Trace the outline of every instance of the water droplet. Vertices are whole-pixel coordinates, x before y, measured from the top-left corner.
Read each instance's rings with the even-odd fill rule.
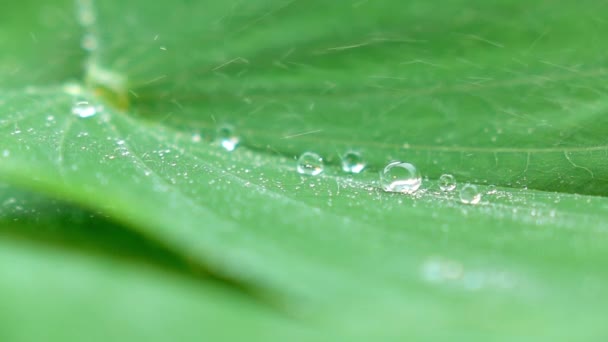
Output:
[[[195,143],[198,143],[202,141],[202,137],[200,133],[194,133],[191,138],[191,141]]]
[[[8,150],[3,150],[2,156],[5,157],[5,158],[10,156],[10,151]]]
[[[497,193],[497,189],[495,185],[490,185],[487,187],[486,194],[491,195],[492,195]]]
[[[315,153],[311,152],[304,152],[300,157],[297,162],[297,172],[301,174],[316,176],[323,172],[324,166],[322,157]]]
[[[234,133],[234,129],[230,126],[223,126],[217,129],[217,138],[218,142],[225,150],[230,151],[234,151],[238,145],[240,140]]]
[[[342,168],[345,172],[358,174],[367,166],[363,159],[360,153],[355,151],[347,151],[342,157]]]
[[[439,181],[439,186],[442,191],[447,192],[453,191],[456,187],[456,181],[453,175],[449,174],[444,174],[440,176]]]
[[[418,171],[414,165],[404,162],[396,161],[388,164],[383,170],[380,175],[382,187],[386,192],[397,192],[411,194],[417,191],[420,187],[422,183],[422,179]]]
[[[477,186],[470,184],[465,184],[460,191],[460,199],[462,203],[467,204],[477,204],[480,202],[481,198],[481,194],[478,190]]]
[[[76,102],[74,106],[72,108],[72,113],[82,118],[86,118],[91,117],[97,114],[98,108],[86,101],[79,101],[81,102]]]

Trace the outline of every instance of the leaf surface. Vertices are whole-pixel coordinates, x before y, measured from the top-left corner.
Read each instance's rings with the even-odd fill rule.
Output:
[[[606,43],[601,34],[607,23],[600,15],[607,5],[597,1],[571,3],[492,1],[480,5],[454,0],[439,6],[422,2],[376,1],[351,2],[287,1],[159,2],[155,7],[136,0],[121,3],[80,1],[77,15],[94,18],[81,24],[84,36],[93,35],[97,44],[80,63],[86,66],[86,86],[72,83],[8,84],[0,96],[0,175],[7,183],[76,205],[116,222],[114,237],[123,229],[224,282],[223,286],[238,284],[236,291],[209,295],[216,304],[262,299],[242,313],[250,316],[268,306],[281,308],[276,315],[292,315],[306,330],[330,332],[345,338],[364,337],[486,340],[491,338],[536,340],[603,336],[602,314],[608,298],[601,289],[606,280],[606,187],[605,104]],[[392,158],[413,162],[426,177],[421,190],[412,196],[382,192],[377,173]],[[155,292],[172,292],[166,303],[208,294],[206,283],[196,290],[158,280],[146,271],[127,280],[135,290],[151,276]],[[311,150],[326,157],[325,171],[317,177],[299,175],[294,157]],[[45,268],[45,262],[64,264],[63,254],[44,262],[46,252],[15,244],[5,255],[30,255],[27,268]],[[369,167],[361,174],[350,175],[342,172],[340,156],[350,148],[360,151]],[[79,275],[85,265],[109,262],[104,254],[70,263],[67,273],[48,275],[58,282]],[[463,204],[458,195],[465,182],[474,182],[483,199],[476,205]],[[217,137],[230,125],[241,142],[234,152],[225,151]],[[440,192],[437,179],[444,172],[454,174],[459,182],[456,192]],[[230,304],[220,322],[231,326],[239,309]],[[260,324],[272,330],[276,321],[262,314]],[[108,281],[108,274],[97,270],[91,279]],[[252,336],[265,338],[255,319]],[[115,310],[109,305],[96,307],[105,315]],[[195,306],[177,307],[202,315]],[[126,327],[136,335],[142,331],[133,325]]]

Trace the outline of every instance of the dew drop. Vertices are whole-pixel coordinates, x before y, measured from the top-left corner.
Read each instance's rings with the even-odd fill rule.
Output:
[[[77,116],[82,118],[86,118],[91,117],[97,114],[98,110],[95,106],[86,101],[79,101],[81,102],[76,102],[72,108],[72,113]]]
[[[391,192],[397,192],[411,194],[417,191],[420,187],[422,183],[422,179],[418,171],[414,165],[404,162],[396,161],[388,164],[383,170],[380,175],[381,184],[384,191]]]
[[[486,194],[491,195],[493,195],[497,193],[497,189],[495,185],[490,185],[487,187]]]
[[[462,203],[467,204],[472,204],[474,205],[479,203],[481,199],[481,194],[478,190],[477,186],[470,184],[465,184],[460,191],[460,199]]]
[[[342,157],[342,168],[345,172],[358,174],[367,166],[363,159],[360,153],[355,151],[347,151]]]
[[[228,151],[234,151],[238,145],[241,140],[235,135],[234,130],[231,126],[223,126],[217,129],[217,141],[221,147]]]
[[[441,190],[445,192],[449,192],[453,191],[456,187],[456,181],[453,175],[449,174],[444,174],[440,176],[439,181],[439,186]]]
[[[323,172],[324,166],[322,157],[315,153],[311,152],[304,152],[299,158],[297,162],[297,172],[301,174],[316,176]]]
[[[198,143],[202,141],[202,137],[200,133],[193,133],[191,137],[191,141],[195,143]]]

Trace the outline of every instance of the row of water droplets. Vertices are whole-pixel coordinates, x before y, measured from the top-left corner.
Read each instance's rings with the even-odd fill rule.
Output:
[[[383,190],[387,192],[408,194],[410,195],[416,193],[422,185],[422,176],[416,167],[410,163],[398,161],[394,161],[387,164],[380,173],[380,185]],[[322,173],[324,169],[323,158],[318,154],[311,152],[305,152],[299,158],[297,162],[297,168],[298,173],[306,175],[316,176]],[[353,151],[347,151],[341,158],[342,171],[354,174],[360,173],[367,166],[360,153]],[[475,184],[465,184],[460,189],[459,196],[461,203],[474,205],[480,203],[482,195]],[[443,174],[439,179],[439,187],[441,191],[448,193],[454,191],[457,187],[457,183],[454,176],[450,174]],[[487,194],[495,193],[495,188],[491,187]]]
[[[404,162],[395,161],[388,164],[380,173],[380,183],[383,190],[389,192],[409,194],[413,194],[419,190],[422,184],[422,178],[416,167],[412,164]],[[296,169],[299,174],[311,176],[317,176],[323,173],[325,167],[323,158],[319,154],[312,152],[304,152],[297,160]],[[361,153],[355,150],[349,150],[340,156],[342,171],[351,174],[359,174],[366,168],[367,164],[361,154]],[[232,126],[226,125],[219,127],[216,131],[216,144],[230,152],[234,151],[240,143],[240,139]],[[465,184],[460,190],[460,202],[467,204],[478,204],[481,200],[481,194],[476,186],[472,184]],[[443,174],[439,180],[439,186],[442,191],[447,192],[451,192],[455,190],[457,186],[454,176],[449,174]],[[199,142],[203,140],[200,134],[197,133],[192,136],[192,142]],[[487,193],[490,194],[496,191],[495,188]]]
[[[416,167],[410,163],[398,161],[391,161],[380,173],[380,187],[387,192],[409,194],[415,194],[422,186],[422,176]],[[304,152],[297,160],[296,168],[297,172],[303,175],[316,176],[321,174],[324,170],[324,160],[319,154],[312,152]],[[340,157],[342,171],[351,174],[359,174],[366,168],[367,164],[360,153],[350,149]],[[227,151],[231,152],[235,150],[240,143],[240,139],[231,126],[223,125],[216,129],[216,144]],[[76,101],[72,108],[72,113],[81,118],[91,118],[104,109],[102,106],[93,104],[87,101]],[[459,195],[461,203],[474,205],[480,203],[482,195],[475,184],[465,184],[460,188]],[[450,174],[443,174],[438,181],[440,190],[447,193],[454,191],[458,187],[454,176]],[[203,139],[199,132],[192,135],[192,142],[199,142]],[[488,194],[496,191],[491,189]]]
[[[389,163],[380,171],[380,181],[377,186],[387,192],[404,194],[417,197],[425,193],[426,189],[422,189],[423,180],[417,168],[411,163],[395,161]],[[475,184],[463,184],[459,186],[454,176],[450,174],[442,174],[436,183],[440,191],[451,198],[455,193],[462,204],[475,205],[481,203],[483,196],[495,195],[499,193],[494,185],[485,186],[482,192]],[[204,141],[213,143],[217,146],[229,152],[236,150],[241,142],[241,138],[235,132],[234,128],[229,125],[220,125],[215,131],[215,136],[198,133],[191,134],[191,142],[198,143]],[[71,111],[73,115],[86,120],[104,112],[104,107],[91,101],[83,100],[82,89],[75,85],[67,85],[66,91],[75,96]],[[318,176],[324,172],[325,167],[323,158],[319,154],[312,152],[305,152],[297,159],[296,169],[299,174],[310,176]],[[351,174],[361,173],[368,165],[360,152],[353,150],[349,150],[341,155],[341,167],[344,172]],[[5,158],[10,156],[10,150],[4,150],[0,155]],[[531,210],[531,216],[538,217],[539,210]],[[56,118],[48,115],[47,119],[50,123]],[[555,217],[555,211],[551,210],[549,214],[551,218]],[[559,203],[561,197],[555,197],[554,202]],[[371,191],[375,187],[370,185],[367,189]],[[513,213],[517,212],[518,208],[513,208]],[[12,134],[22,133],[18,130]]]
[[[410,194],[416,193],[420,188],[422,184],[422,178],[420,173],[414,165],[406,162],[395,161],[388,164],[380,173],[380,182],[383,190],[387,192]],[[459,195],[460,201],[465,204],[478,204],[481,200],[481,194],[476,185],[470,184],[464,184],[460,190]],[[454,176],[450,174],[442,174],[438,181],[440,190],[447,193],[454,191],[457,187],[457,183]]]
[[[316,176],[323,172],[324,168],[323,158],[318,154],[311,152],[304,152],[299,158],[297,162],[297,170],[300,174]],[[348,151],[343,155],[341,156],[342,168],[343,171],[348,173],[357,174],[363,171],[366,166],[366,164],[360,153],[355,151]]]
[[[393,161],[386,166],[380,173],[380,185],[384,191],[389,192],[408,194],[414,194],[419,190],[422,184],[422,178],[418,170],[413,164],[397,161]],[[319,154],[312,152],[305,152],[297,159],[296,168],[297,172],[303,175],[317,176],[324,172],[324,160]],[[359,174],[366,168],[367,164],[361,154],[354,150],[349,150],[340,156],[342,171],[351,174]],[[222,126],[217,131],[217,144],[228,151],[232,151],[236,149],[240,141],[238,137],[231,126]],[[476,185],[470,184],[464,184],[460,190],[459,195],[460,201],[465,204],[470,204],[474,205],[480,202],[482,196]],[[457,183],[454,176],[450,174],[443,174],[439,179],[439,188],[446,193],[454,191],[457,187]],[[201,141],[201,134],[194,134],[192,140],[196,142]],[[487,193],[491,194],[496,192],[495,187],[491,187]]]

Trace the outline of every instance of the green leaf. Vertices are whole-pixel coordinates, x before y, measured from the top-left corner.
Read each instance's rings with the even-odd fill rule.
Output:
[[[441,5],[419,1],[340,1],[329,4],[324,1],[294,1],[290,0],[199,2],[187,5],[147,6],[144,0],[130,0],[118,9],[110,3],[97,3],[101,50],[93,54],[97,65],[127,76],[133,110],[185,129],[228,123],[238,127],[248,145],[292,155],[311,149],[333,160],[347,148],[360,148],[375,168],[381,168],[388,159],[408,159],[435,178],[448,171],[466,180],[571,193],[606,194],[607,168],[605,139],[608,43],[604,37],[608,24],[599,14],[608,11],[608,5],[601,1],[568,2],[559,6],[545,1],[490,1],[481,5],[464,0],[450,1]]]
[[[479,5],[455,0],[440,6],[423,2],[375,1],[352,2],[288,1],[159,2],[154,6],[135,0],[120,3],[79,1],[84,35],[93,35],[98,43],[86,57],[86,87],[71,83],[10,85],[0,93],[0,175],[8,183],[77,205],[119,224],[108,232],[109,246],[116,246],[125,232],[158,246],[166,256],[152,258],[154,266],[169,257],[190,262],[210,277],[223,280],[216,291],[207,285],[187,285],[198,275],[186,274],[183,281],[110,259],[106,254],[67,259],[60,251],[6,242],[5,261],[15,255],[32,270],[66,267],[66,271],[43,273],[58,286],[55,296],[15,297],[10,308],[71,297],[66,284],[81,277],[103,288],[118,286],[104,265],[115,265],[130,275],[126,288],[136,294],[142,285],[154,292],[142,304],[159,297],[175,312],[195,312],[182,321],[161,323],[159,330],[184,333],[186,337],[198,337],[197,322],[211,322],[191,301],[210,300],[213,310],[227,302],[217,328],[238,326],[235,332],[218,330],[217,336],[263,338],[270,329],[292,336],[298,331],[280,325],[280,317],[294,317],[303,331],[327,332],[340,338],[510,340],[596,339],[606,334],[602,317],[608,298],[601,289],[608,278],[606,267],[606,147],[604,142],[606,53],[604,3],[590,0],[558,6],[544,1],[493,1]],[[415,195],[385,193],[379,188],[377,171],[394,158],[413,162],[428,177]],[[328,162],[322,175],[314,177],[297,174],[294,157],[307,150],[321,153]],[[361,151],[369,165],[364,173],[349,176],[340,170],[340,155],[349,148]],[[232,125],[242,144],[229,153],[217,142],[217,128]],[[483,196],[479,205],[462,204],[457,194],[466,181],[475,183]],[[92,289],[80,297],[103,317],[111,317],[115,303],[100,301]],[[445,171],[456,175],[460,184],[456,192],[440,192],[436,178]],[[116,335],[142,337],[142,320],[108,328]],[[95,245],[96,237],[87,233],[76,244]],[[138,242],[133,243],[139,255],[156,255]],[[53,225],[68,235],[70,223],[62,221]],[[14,290],[21,281],[6,269]],[[74,307],[64,307],[61,317],[72,317]],[[282,308],[273,314],[264,313],[268,305]],[[78,116],[84,105],[90,115]],[[495,194],[487,184],[500,185]]]
[[[83,71],[85,52],[80,47],[81,40],[84,32],[78,24],[76,13],[72,0],[55,0],[43,3],[33,0],[23,0],[16,4],[6,5],[5,9],[0,14],[0,45],[4,51],[0,56],[0,87],[7,91],[10,87],[29,86],[37,86],[56,83],[79,78]]]
[[[292,319],[281,317],[271,308],[229,286],[197,273],[195,269],[188,268],[173,255],[123,229],[75,208],[33,195],[3,187],[0,238],[0,299],[3,304],[0,316],[3,322],[0,338],[7,341],[126,340],[142,340],[165,341],[175,339],[199,340],[204,338],[242,340],[253,334],[269,340],[284,340],[294,334],[311,338],[315,335]],[[196,328],[191,327],[193,322],[197,322]]]
[[[158,125],[152,126],[107,108],[91,118],[80,118],[70,112],[76,100],[62,89],[42,89],[36,94],[12,97],[5,105],[24,107],[29,116],[12,118],[12,124],[4,128],[5,142],[14,147],[3,160],[2,170],[13,182],[73,201],[104,213],[215,273],[279,298],[293,313],[307,317],[312,312],[325,324],[333,324],[339,332],[393,335],[402,331],[401,319],[419,323],[411,334],[430,334],[422,323],[433,316],[448,328],[467,323],[460,314],[463,300],[469,300],[469,311],[491,310],[493,319],[487,323],[477,322],[488,334],[533,329],[533,335],[548,337],[546,329],[566,318],[553,312],[562,306],[589,312],[578,320],[567,319],[574,335],[586,331],[597,333],[592,316],[602,310],[605,298],[596,291],[608,275],[596,261],[606,257],[605,225],[602,212],[608,204],[604,198],[503,189],[477,206],[463,206],[453,195],[437,193],[435,182],[426,182],[427,192],[414,197],[382,193],[374,184],[375,174],[369,173],[350,178],[330,167],[320,178],[298,176],[293,160],[242,149],[231,153]],[[384,322],[383,326],[365,322],[360,307],[366,307]],[[479,332],[464,333],[468,338]],[[495,321],[505,324],[496,328]]]

